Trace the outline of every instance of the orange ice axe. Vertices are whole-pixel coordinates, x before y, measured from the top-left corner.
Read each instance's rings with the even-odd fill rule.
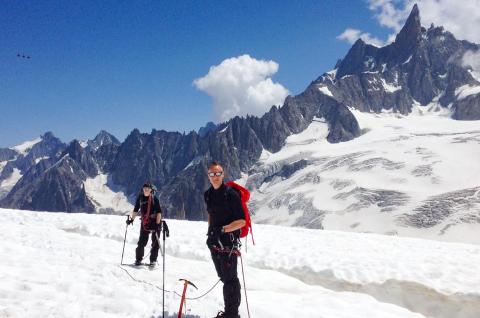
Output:
[[[191,285],[198,290],[198,289],[193,283],[188,280],[184,279],[179,279],[179,281],[183,281],[184,283],[183,293],[182,294],[180,306],[178,314],[178,318],[181,318],[182,314],[182,309],[185,302],[186,294],[187,289],[188,285]]]

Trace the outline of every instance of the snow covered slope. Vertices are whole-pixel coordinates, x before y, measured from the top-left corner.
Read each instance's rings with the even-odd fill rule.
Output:
[[[248,187],[254,189],[251,202],[255,222],[349,231],[411,236],[453,241],[480,243],[480,121],[460,121],[452,120],[447,110],[433,103],[427,106],[414,105],[414,112],[408,116],[385,112],[379,114],[365,113],[351,109],[363,131],[363,135],[351,141],[335,144],[326,142],[327,126],[321,119],[314,121],[304,132],[289,137],[285,146],[277,153],[263,152],[261,159],[244,178]]]
[[[3,191],[8,193],[14,186],[22,176],[20,169],[14,168],[12,173],[7,179],[0,181],[0,191]]]
[[[243,258],[251,317],[273,317],[280,318],[303,317],[363,317],[396,318],[446,317],[471,318],[480,316],[480,277],[474,264],[480,264],[480,246],[377,235],[315,230],[277,226],[257,225],[255,229],[256,246],[250,245]],[[152,271],[119,265],[125,231],[125,217],[109,215],[50,213],[0,209],[0,259],[0,317],[161,317],[162,299],[162,267]],[[204,244],[206,222],[168,221],[171,235],[166,242],[166,306],[171,318],[178,308],[179,297],[171,291],[180,293],[182,288],[178,278],[191,279],[199,288],[199,292],[190,288],[188,297],[200,296],[218,281],[208,251]],[[213,317],[222,305],[221,287],[217,286],[213,291],[200,300],[187,301],[189,317]],[[124,261],[133,262],[139,223],[128,229]],[[247,317],[244,297],[240,308],[242,317]]]
[[[133,205],[129,202],[127,197],[123,191],[119,190],[116,192],[112,190],[112,187],[110,179],[108,175],[101,173],[94,178],[87,178],[84,182],[84,186],[88,197],[93,203],[97,212],[101,213],[116,214],[124,214],[133,210]]]

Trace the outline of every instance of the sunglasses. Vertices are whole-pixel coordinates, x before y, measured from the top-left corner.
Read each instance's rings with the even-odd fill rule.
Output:
[[[222,172],[209,172],[208,175],[210,177],[214,177],[214,176],[218,177],[222,175],[224,173]]]

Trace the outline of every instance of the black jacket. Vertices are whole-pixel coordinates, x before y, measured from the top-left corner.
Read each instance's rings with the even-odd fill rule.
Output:
[[[204,198],[210,218],[210,227],[221,227],[227,225],[236,220],[245,219],[245,217],[241,202],[240,196],[235,189],[226,186],[223,183],[219,189],[215,189],[211,186],[204,194]],[[238,230],[232,233],[237,238],[239,237],[240,231]]]
[[[148,202],[148,197],[145,197],[143,193],[139,194],[136,200],[133,212],[138,212],[140,209],[141,215],[143,217],[147,214]],[[155,196],[153,196],[153,202],[152,202],[150,214],[151,218],[155,218],[157,213],[162,213],[159,202],[159,199]]]

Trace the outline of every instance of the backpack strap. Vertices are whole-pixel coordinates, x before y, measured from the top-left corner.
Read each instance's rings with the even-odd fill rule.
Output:
[[[232,197],[230,195],[231,191],[235,191],[231,186],[225,185],[225,189],[224,193],[225,197],[225,200],[230,203],[230,200],[228,200]]]
[[[146,228],[149,223],[150,215],[152,207],[152,203],[153,199],[151,194],[148,198],[147,207],[146,217],[142,220],[143,226],[145,231],[147,231],[147,228]]]
[[[224,194],[225,200],[230,210],[232,210],[231,199],[230,201],[231,195],[228,193],[231,193],[231,191],[235,191],[229,186],[225,185],[225,189]]]
[[[204,194],[204,201],[207,205],[210,200],[211,198],[212,189],[214,188],[210,187]]]

